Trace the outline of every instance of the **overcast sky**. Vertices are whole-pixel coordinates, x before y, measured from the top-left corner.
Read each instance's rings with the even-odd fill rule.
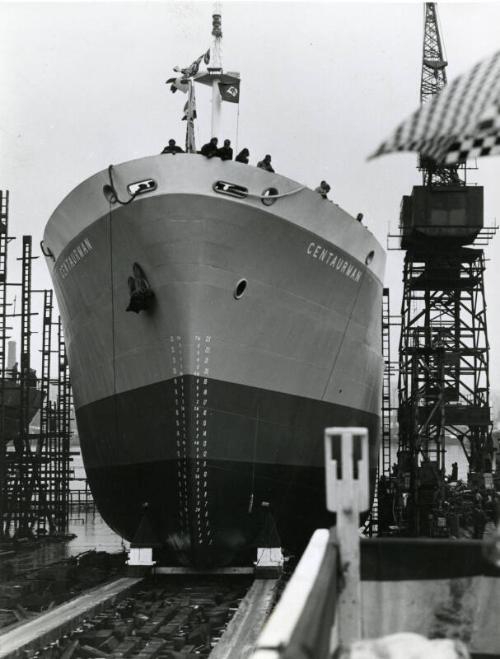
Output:
[[[414,155],[390,155],[367,163],[366,157],[418,105],[423,31],[423,7],[422,3],[252,2],[222,2],[223,68],[241,72],[241,105],[224,104],[224,129],[219,137],[229,137],[238,148],[249,147],[252,164],[271,152],[276,171],[314,188],[324,178],[332,185],[332,199],[354,215],[363,211],[366,224],[385,247],[389,228],[396,232],[401,197],[421,182]],[[50,213],[79,182],[109,165],[160,152],[170,136],[183,143],[185,122],[180,122],[185,95],[171,93],[165,83],[175,65],[186,66],[209,47],[213,2],[83,2],[46,3],[0,2],[2,37],[0,41],[0,148],[1,188],[11,190],[10,221],[11,235],[32,234],[37,247]],[[449,80],[500,48],[500,3],[439,3],[438,10],[446,54]],[[491,357],[492,386],[500,390],[500,309],[497,302],[500,285],[499,236],[486,251],[490,259],[486,279]],[[485,186],[485,224],[500,220],[500,158],[478,160],[479,170],[469,172],[469,181]],[[392,313],[399,313],[401,295],[402,253],[389,251],[386,283],[391,289]],[[207,91],[198,85],[198,146],[209,140],[210,111]],[[44,263],[40,259],[35,265],[35,282],[41,288],[51,286]],[[13,258],[20,255],[20,239],[11,245],[11,273],[18,267]]]

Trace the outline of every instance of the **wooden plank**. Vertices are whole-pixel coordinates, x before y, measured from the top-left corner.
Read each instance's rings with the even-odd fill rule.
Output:
[[[14,629],[0,636],[0,658],[14,658],[27,649],[33,649],[40,648],[59,637],[67,629],[77,625],[79,621],[85,617],[89,617],[113,601],[124,596],[127,592],[142,580],[137,578],[122,578],[91,590]]]
[[[226,630],[210,655],[210,659],[246,659],[251,656],[260,633],[269,615],[273,605],[278,581],[273,579],[257,579],[254,583],[241,603],[237,611],[231,620]]]

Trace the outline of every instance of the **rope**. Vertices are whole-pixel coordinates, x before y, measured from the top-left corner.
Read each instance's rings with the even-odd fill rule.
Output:
[[[110,204],[117,202],[122,205],[128,205],[135,199],[139,192],[133,193],[127,201],[120,200],[113,181],[113,165],[108,165],[108,171],[110,186],[114,199],[110,200]],[[248,193],[248,197],[259,199],[269,199],[273,200],[287,197],[295,194],[307,188],[304,186],[299,186],[299,187],[284,193],[273,195],[261,195],[252,193]],[[239,120],[239,110],[238,112],[238,122]]]
[[[235,150],[237,154],[239,151],[239,126],[240,108],[240,104],[238,101],[237,106],[237,119],[236,138],[236,146]]]
[[[114,287],[113,264],[113,245],[112,222],[112,214],[111,201],[109,207],[108,221],[109,225],[109,254],[110,270],[111,298],[111,311],[112,333],[112,358],[113,380],[113,402],[114,424],[115,441],[118,439],[118,412],[116,384],[116,347],[115,334]]]
[[[307,188],[305,186],[301,186],[285,193],[273,195],[261,195],[252,193],[248,193],[247,197],[251,197],[259,199],[277,199],[287,197],[295,194]]]
[[[113,172],[113,166],[112,164],[108,166],[108,172],[111,190],[115,200],[111,200],[110,203],[114,203],[117,202],[122,205],[127,205],[132,202],[139,193],[139,192],[132,194],[130,198],[126,201],[120,200],[114,184],[112,172]]]

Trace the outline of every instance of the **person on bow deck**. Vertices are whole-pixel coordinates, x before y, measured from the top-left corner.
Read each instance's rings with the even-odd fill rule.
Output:
[[[235,162],[239,162],[244,164],[248,164],[249,162],[249,151],[246,147],[240,151],[240,153],[235,157]]]
[[[210,141],[201,147],[200,153],[208,158],[211,158],[217,155],[218,147],[217,149],[218,138],[212,137]]]
[[[271,164],[271,155],[267,154],[264,159],[260,161],[257,163],[257,167],[266,170],[266,171],[274,173],[275,170],[273,168]]]
[[[169,154],[184,153],[183,149],[180,146],[176,145],[176,141],[173,139],[169,139],[168,146],[165,147],[161,153],[164,154]]]
[[[331,190],[330,186],[327,182],[323,180],[320,184],[315,190],[315,192],[319,193],[324,199],[328,199],[328,194]]]
[[[222,148],[217,149],[216,156],[221,158],[221,160],[232,160],[233,154],[233,150],[230,145],[231,143],[229,139],[225,139]]]

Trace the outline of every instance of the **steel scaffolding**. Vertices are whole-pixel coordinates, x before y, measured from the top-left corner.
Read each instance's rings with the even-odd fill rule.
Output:
[[[3,522],[7,509],[5,493],[7,486],[7,464],[6,445],[7,441],[6,400],[6,365],[7,319],[7,259],[9,238],[8,233],[9,192],[0,190],[0,519],[2,523],[0,530],[0,538],[3,534]]]
[[[23,537],[29,538],[46,535],[64,534],[67,530],[69,499],[69,478],[71,391],[61,325],[53,322],[53,293],[49,290],[36,291],[32,289],[32,236],[22,236],[22,275],[20,284],[7,283],[7,236],[8,194],[1,192],[0,235],[0,382],[0,540],[5,541]],[[32,324],[34,295],[43,294],[41,369],[39,378],[32,367]],[[8,317],[20,317],[20,368],[7,368],[5,344],[9,337]],[[21,309],[19,314],[10,313],[7,301],[7,286],[16,286],[21,288]],[[52,354],[57,352],[58,370],[56,378],[51,377]],[[32,424],[38,411],[40,420],[39,432]],[[53,334],[57,331],[57,350],[53,350]],[[55,387],[57,391],[57,401],[50,400]]]
[[[391,464],[391,384],[392,366],[390,348],[390,330],[391,322],[389,289],[384,287],[382,301],[382,323],[381,332],[382,342],[381,346],[384,365],[383,370],[382,401],[382,413],[381,436],[374,494],[369,516],[363,528],[363,532],[370,537],[383,531],[386,516],[383,510],[386,498],[385,485],[386,477],[390,476]]]
[[[70,381],[69,368],[64,340],[61,318],[59,317],[57,328],[58,344],[58,368],[57,391],[57,403],[55,421],[57,445],[57,454],[59,458],[59,465],[60,475],[59,482],[55,484],[57,497],[59,503],[58,512],[58,523],[61,528],[65,528],[68,520],[69,504],[70,459],[71,415],[72,394]]]
[[[483,250],[464,246],[482,235],[478,224],[470,236],[463,233],[464,224],[448,226],[442,235],[432,236],[433,227],[428,215],[417,230],[406,217],[403,221],[403,242],[406,248],[403,282],[404,286],[401,313],[401,330],[399,350],[399,435],[398,458],[399,490],[407,495],[406,504],[401,506],[399,524],[409,535],[433,535],[432,520],[435,511],[441,509],[446,498],[444,492],[446,469],[445,459],[447,442],[457,442],[462,446],[469,465],[468,481],[473,485],[485,488],[490,481],[494,457],[489,395],[489,353],[484,286],[485,260]],[[426,191],[431,207],[437,198],[443,208],[454,199],[455,191]],[[459,194],[468,195],[470,189],[464,186]],[[414,205],[420,191],[414,189]],[[474,227],[474,213],[468,218]],[[429,236],[422,236],[428,230]]]

